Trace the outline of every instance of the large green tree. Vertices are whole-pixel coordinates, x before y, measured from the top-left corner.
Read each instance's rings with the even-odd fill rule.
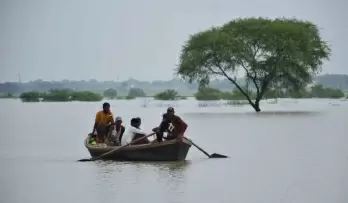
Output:
[[[318,27],[311,22],[292,19],[283,19],[245,18],[233,20],[219,27],[214,27],[208,30],[191,35],[189,39],[183,47],[180,59],[180,63],[177,69],[177,74],[190,82],[195,81],[199,81],[201,85],[208,84],[211,77],[224,77],[231,81],[235,86],[245,97],[257,113],[261,111],[259,103],[268,89],[275,88],[280,86],[289,89],[298,89],[312,82],[313,76],[319,73],[324,60],[328,60],[331,51],[328,45],[320,37]],[[243,72],[249,85],[243,86],[236,81],[236,76]],[[251,87],[254,87],[256,94],[253,100],[251,92],[247,89]]]

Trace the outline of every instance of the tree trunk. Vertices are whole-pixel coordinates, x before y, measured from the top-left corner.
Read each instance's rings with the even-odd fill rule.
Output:
[[[254,109],[256,112],[260,112],[261,110],[259,104],[260,100],[256,99],[255,102],[251,101],[251,99],[248,99],[249,103]]]
[[[256,100],[253,106],[253,108],[254,108],[256,112],[261,112],[261,110],[259,104],[260,101],[258,100]]]

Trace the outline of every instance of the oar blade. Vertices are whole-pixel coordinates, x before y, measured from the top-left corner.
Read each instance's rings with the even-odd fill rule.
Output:
[[[223,155],[215,153],[213,154],[212,155],[211,153],[210,158],[228,158],[228,156]]]
[[[82,159],[78,160],[78,162],[83,162],[94,161],[91,159]]]

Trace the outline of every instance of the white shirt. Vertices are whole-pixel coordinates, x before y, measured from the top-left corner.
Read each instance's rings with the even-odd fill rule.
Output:
[[[119,142],[119,137],[121,136],[122,130],[122,126],[117,133],[116,128],[116,126],[112,126],[113,130],[111,132],[110,136],[110,140],[119,144],[120,140]]]
[[[139,134],[146,134],[146,132],[145,132],[140,129],[138,129],[132,126],[130,126],[126,128],[121,140],[121,145],[126,145],[130,143],[133,139],[136,133]]]

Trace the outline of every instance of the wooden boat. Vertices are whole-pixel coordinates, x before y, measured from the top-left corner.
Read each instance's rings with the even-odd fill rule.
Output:
[[[104,160],[131,161],[178,161],[185,160],[189,150],[191,146],[190,142],[186,140],[181,141],[173,140],[156,143],[133,145],[131,145],[120,150],[107,156],[103,157]],[[89,152],[92,157],[97,157],[103,154],[120,147],[121,146],[111,146],[104,144],[93,144],[95,145],[88,144],[88,140],[90,139],[90,135],[85,139],[84,143]]]

